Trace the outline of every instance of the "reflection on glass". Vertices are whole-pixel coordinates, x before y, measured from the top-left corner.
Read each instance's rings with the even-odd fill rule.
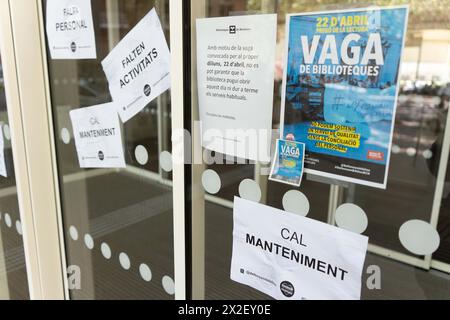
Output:
[[[338,207],[340,203],[353,203],[362,208],[367,215],[368,227],[364,234],[370,237],[371,244],[376,245],[377,253],[369,253],[366,262],[367,273],[363,273],[363,299],[450,299],[450,282],[447,274],[417,269],[410,265],[412,258],[425,259],[414,255],[404,248],[399,239],[399,229],[408,220],[419,219],[430,223],[444,141],[450,141],[450,132],[445,132],[450,101],[450,20],[448,16],[449,1],[429,2],[417,0],[381,1],[353,1],[347,0],[301,1],[279,0],[270,1],[254,0],[242,0],[232,1],[210,0],[206,2],[206,17],[213,17],[265,13],[278,13],[278,25],[277,57],[275,75],[274,128],[278,130],[280,118],[281,84],[284,66],[285,35],[285,15],[291,13],[345,9],[377,5],[381,6],[410,4],[410,14],[406,42],[400,76],[401,87],[398,105],[389,174],[388,187],[386,191],[349,184],[334,190],[330,197],[330,183],[308,176],[300,189],[307,197],[311,205],[309,217],[323,222],[332,221],[335,211],[328,208]],[[206,299],[244,299],[267,298],[254,290],[233,282],[229,278],[232,238],[232,204],[208,198],[206,209]],[[237,194],[239,183],[246,178],[257,179],[263,192],[263,202],[281,209],[283,196],[291,188],[272,182],[266,182],[261,172],[261,165],[254,165],[213,166],[225,185],[217,196],[221,199],[230,200]],[[447,263],[446,270],[450,273],[450,233],[449,229],[450,209],[450,176],[448,172],[444,182],[444,189],[438,230],[441,237],[441,245],[434,258]],[[367,285],[371,270],[381,270],[381,288],[374,288]],[[329,202],[332,198],[339,203]]]
[[[169,1],[151,1],[99,0],[92,2],[98,60],[49,60],[50,78],[57,154],[67,258],[69,269],[69,288],[72,299],[173,299],[174,292],[172,200],[171,175],[160,168],[159,159],[161,153],[165,151],[171,152],[170,137],[171,127],[170,91],[153,101],[135,117],[122,125],[123,140],[127,169],[97,169],[83,170],[79,167],[69,115],[70,110],[111,102],[108,85],[101,62],[122,38],[155,6],[169,44]],[[77,273],[81,276],[79,282],[75,281]]]

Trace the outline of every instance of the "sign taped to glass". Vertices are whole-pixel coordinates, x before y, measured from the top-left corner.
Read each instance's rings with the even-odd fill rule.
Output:
[[[102,62],[102,65],[108,80],[110,92],[122,121],[127,122],[137,114],[156,98],[170,88],[170,53],[159,18],[155,9],[152,9],[119,43]]]
[[[404,45],[408,14],[408,6],[379,8],[353,9],[341,11],[317,12],[288,15],[287,28],[288,37],[286,55],[287,59],[283,85],[282,112],[282,138],[293,135],[296,140],[306,143],[305,172],[334,179],[385,189],[387,182],[399,87],[399,72]]]
[[[70,113],[78,157],[81,168],[122,168],[126,167],[122,143],[122,137],[119,118],[112,102],[105,104],[73,110]]]
[[[91,5],[91,0],[47,0],[46,13],[46,29],[49,49],[52,59],[97,59],[95,36]]]

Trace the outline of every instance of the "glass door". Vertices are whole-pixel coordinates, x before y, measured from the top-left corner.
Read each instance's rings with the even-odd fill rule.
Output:
[[[172,104],[170,90],[166,91],[148,104],[129,121],[120,121],[119,127],[123,144],[123,152],[126,164],[124,168],[80,168],[71,113],[86,108],[112,102],[108,81],[101,63],[148,14],[154,8],[161,24],[165,40],[169,45],[171,35],[169,14],[170,8],[168,0],[91,0],[97,58],[82,60],[53,60],[48,52],[48,66],[55,141],[61,198],[63,227],[68,270],[68,284],[71,299],[174,299],[175,294],[174,259],[174,222],[171,143]],[[44,12],[50,1],[43,1]],[[115,112],[114,108],[107,111]]]

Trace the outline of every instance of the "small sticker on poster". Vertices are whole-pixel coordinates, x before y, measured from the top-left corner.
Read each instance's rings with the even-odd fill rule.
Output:
[[[154,8],[120,41],[120,42],[101,63],[109,83],[109,87],[110,93],[117,107],[118,112],[122,121],[127,122],[146,107],[149,103],[170,88],[170,53],[159,18]]]
[[[1,125],[0,128],[0,175],[6,178],[8,177],[7,172],[5,157],[4,140],[4,136],[3,131],[4,125]]]
[[[305,13],[288,15],[286,26],[287,33],[286,63],[283,86],[281,133],[282,138],[292,135],[306,144],[305,173],[333,179],[382,189],[386,189],[388,176],[399,89],[400,68],[408,17],[408,6],[394,6]]]
[[[368,245],[367,237],[320,222],[247,200],[235,197],[234,207],[233,249],[230,276],[232,280],[251,287],[279,300],[357,300],[361,299],[362,276]]]
[[[94,27],[92,15],[91,0],[47,0],[46,13],[46,29],[50,53],[52,59],[97,59]]]
[[[269,179],[278,182],[293,186],[300,187],[302,181],[304,166],[305,144],[299,142],[288,140],[277,140],[276,147],[276,153],[273,162],[271,172]]]
[[[271,162],[270,155],[273,103],[277,22],[277,15],[270,14],[197,19],[197,74],[200,118],[202,125],[202,147],[229,156],[256,161]]]
[[[122,138],[119,118],[112,102],[100,105],[72,110],[70,116],[72,123],[75,141],[79,162],[81,168],[125,168],[126,166],[122,143]]]

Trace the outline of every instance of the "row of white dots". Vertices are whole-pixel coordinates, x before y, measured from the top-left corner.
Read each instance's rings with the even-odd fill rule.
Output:
[[[166,275],[162,279],[162,286],[166,293],[170,295],[175,295],[175,286],[174,282],[172,278]],[[142,262],[139,266],[139,272],[142,279],[146,282],[150,282],[152,279],[152,272],[149,266]],[[127,271],[131,269],[131,261],[128,255],[124,252],[119,252],[119,263],[123,269]],[[106,260],[110,260],[112,257],[112,251],[110,247],[107,243],[103,242],[100,246],[100,250],[103,256]],[[94,240],[90,234],[84,234],[84,244],[89,250],[93,250],[95,246]],[[72,225],[69,229],[69,235],[73,241],[78,241],[79,237],[78,230]]]
[[[9,213],[5,213],[4,216],[1,212],[0,215],[0,220],[4,220],[5,225],[9,228],[12,228],[12,219]],[[21,237],[23,234],[22,225],[20,220],[17,220],[15,224],[15,227],[17,232]]]
[[[438,250],[441,241],[440,236],[436,229],[429,223],[419,220],[411,220],[404,223],[399,230],[399,238],[402,245],[410,252],[416,255],[430,255],[434,253]],[[336,210],[335,215],[336,225],[341,228],[355,233],[362,234],[367,230],[369,223],[368,217],[364,210],[358,206],[354,204],[347,203],[342,205]],[[282,203],[285,211],[303,216],[307,216],[310,210],[310,202],[306,195],[297,190],[290,190],[284,195]],[[262,195],[261,189],[257,182],[251,179],[244,179],[239,186],[239,196],[244,199],[255,202],[260,202]],[[206,192],[215,195],[221,190],[222,184],[220,176],[216,171],[209,169],[204,172],[202,176],[202,184]]]

